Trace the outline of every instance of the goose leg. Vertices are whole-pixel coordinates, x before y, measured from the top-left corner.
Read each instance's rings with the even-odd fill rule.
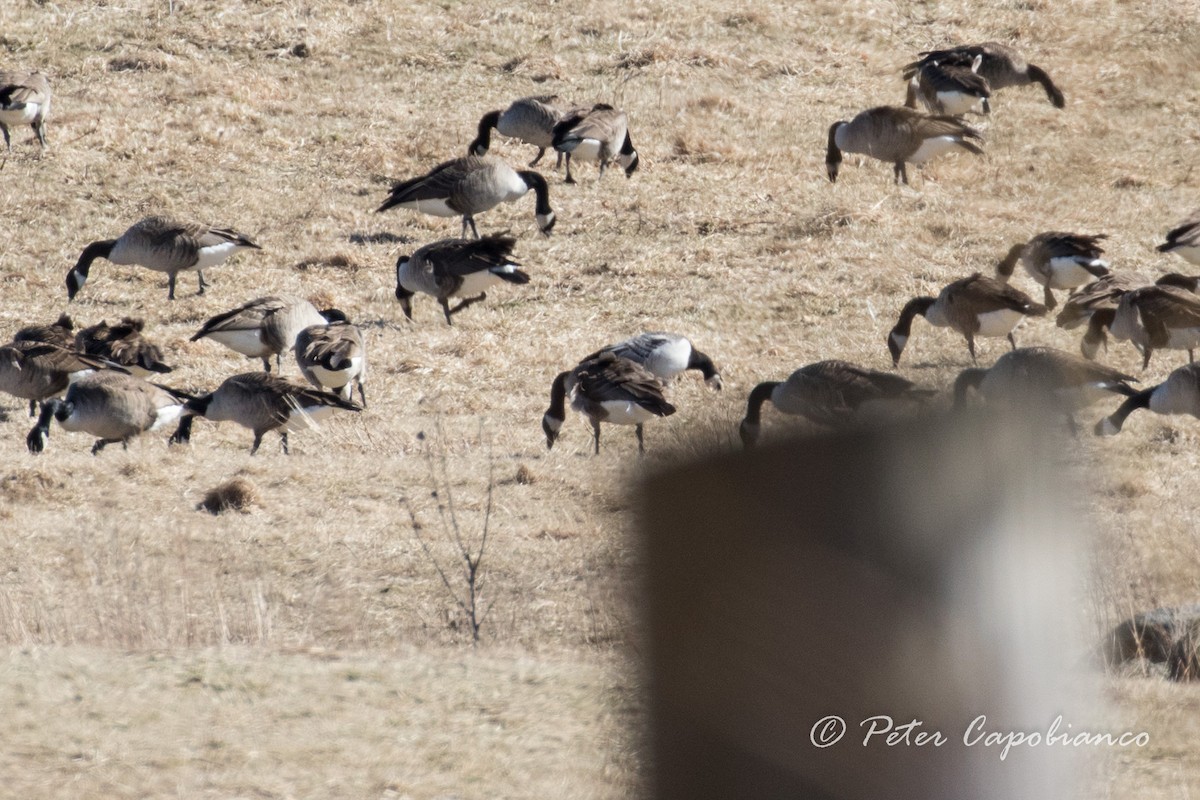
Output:
[[[566,174],[565,183],[570,184],[575,184],[576,182],[571,173],[571,153],[566,153]]]
[[[481,238],[478,232],[472,215],[465,215],[463,229],[462,238],[466,239],[466,231],[468,224],[475,239],[479,239]]]
[[[1006,338],[1007,338],[1010,343],[1010,349],[1014,351],[1017,347],[1015,343],[1015,338],[1012,331],[1010,331]]]
[[[543,147],[538,149],[538,152],[536,156],[527,166],[532,167],[539,163],[545,153],[545,148]]]
[[[289,445],[288,440],[288,433],[285,431],[281,431],[281,438],[282,450],[285,455],[290,455]]]
[[[1194,363],[1194,349],[1190,348],[1188,350],[1189,359],[1189,363]]]
[[[972,358],[973,363],[977,364],[977,361],[973,334],[968,333],[966,336],[969,352]]]
[[[169,273],[168,294],[168,300],[175,301],[176,273],[173,272]]]
[[[448,325],[452,325],[451,312],[447,298],[439,298],[438,302],[441,305]]]
[[[252,456],[255,455],[261,443],[263,435],[262,432],[255,431],[254,435],[254,439],[250,453]]]
[[[4,123],[0,123],[0,131],[2,131],[5,140],[6,150],[11,151],[11,145],[10,136],[8,128]]]
[[[906,162],[900,161],[895,163],[894,170],[895,181],[897,184],[901,183],[908,185],[909,183],[906,170]]]
[[[364,409],[367,407],[367,402],[365,398],[365,392],[363,383],[360,379],[356,379],[356,381],[362,405]],[[352,396],[352,392],[348,393]]]
[[[204,295],[206,289],[210,284],[205,279],[202,270],[197,270],[198,280],[198,295]]]
[[[635,430],[639,447],[639,455],[643,457],[645,453],[644,440],[644,428],[643,424],[636,424]]]
[[[1143,364],[1142,369],[1144,372],[1147,368],[1152,354],[1152,347],[1146,346],[1143,352]]]
[[[447,320],[449,321],[450,315],[455,314],[475,303],[482,301],[486,299],[486,293],[481,293],[474,297],[461,300],[453,309],[446,309]]]
[[[564,155],[561,151],[557,151],[557,157],[556,161],[555,170],[561,169],[563,162],[563,155]]]
[[[264,370],[268,375],[271,371],[270,361],[268,356],[263,356],[262,359]]]
[[[45,122],[43,119],[41,122],[33,124],[32,126],[37,136],[42,148],[45,148],[46,144],[45,126]]]
[[[594,454],[598,455],[600,451],[600,422],[592,418],[591,423],[593,428],[594,444]]]
[[[29,400],[29,416],[33,417],[37,416],[37,412],[38,404],[36,400]]]
[[[98,439],[94,444],[91,450],[91,454],[94,456],[98,455],[100,451],[104,449],[108,444],[123,441],[119,439]],[[125,442],[125,447],[127,450],[127,442]]]
[[[1044,289],[1044,299],[1047,309],[1054,309],[1056,305],[1056,300],[1048,284]]]

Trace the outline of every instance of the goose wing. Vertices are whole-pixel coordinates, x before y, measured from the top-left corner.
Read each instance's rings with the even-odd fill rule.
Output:
[[[634,362],[605,352],[600,357],[582,362],[575,370],[579,391],[596,402],[617,401],[632,402],[658,416],[668,416],[676,412],[675,407],[664,399],[662,383],[644,367]]]

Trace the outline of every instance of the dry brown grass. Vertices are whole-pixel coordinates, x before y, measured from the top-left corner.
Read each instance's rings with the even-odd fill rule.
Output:
[[[44,159],[24,128],[0,173],[0,338],[67,308],[63,277],[83,246],[157,210],[236,227],[257,237],[265,249],[213,270],[205,297],[183,276],[179,301],[168,305],[161,276],[100,261],[71,312],[80,325],[137,314],[167,351],[180,388],[203,389],[255,365],[190,335],[205,318],[263,293],[322,295],[366,328],[371,357],[368,412],[292,436],[293,456],[282,457],[273,438],[251,459],[249,431],[199,422],[191,447],[168,449],[158,436],[90,457],[90,440],[57,432],[40,459],[25,454],[22,404],[0,398],[0,517],[3,522],[0,640],[9,645],[5,707],[20,710],[3,754],[8,796],[627,796],[639,773],[624,723],[641,708],[621,655],[633,617],[627,485],[669,452],[729,446],[749,387],[822,357],[889,367],[883,339],[904,300],[996,262],[1010,245],[1048,228],[1108,233],[1112,263],[1153,273],[1183,267],[1151,249],[1170,224],[1197,204],[1196,8],[1182,3],[1005,2],[985,11],[959,0],[934,5],[820,1],[790,12],[764,2],[507,4],[178,0],[42,3],[0,3],[1,66],[49,71],[57,94]],[[552,92],[626,107],[643,164],[632,180],[582,167],[579,187],[550,182],[559,224],[551,238],[536,235],[529,201],[481,215],[482,231],[513,230],[531,285],[500,288],[446,327],[433,301],[415,303],[415,324],[405,322],[392,296],[395,256],[458,230],[458,223],[402,212],[372,213],[391,182],[463,152],[481,113],[523,95]],[[1138,609],[1197,600],[1198,423],[1144,416],[1114,440],[1063,443],[1090,473],[1096,524],[1092,596],[1080,599],[1080,621],[1098,632]],[[884,164],[848,161],[836,186],[824,179],[824,137],[830,121],[903,96],[897,69],[918,50],[950,41],[1015,40],[1057,79],[1069,102],[1060,113],[1033,87],[1002,92],[987,131],[987,157],[946,157],[896,189]],[[722,366],[727,390],[716,396],[690,378],[672,389],[680,413],[647,429],[650,458],[638,464],[631,431],[606,429],[602,456],[592,459],[587,427],[572,419],[549,454],[538,425],[553,374],[602,344],[648,328],[686,332]],[[482,512],[492,452],[498,477],[487,568],[490,611],[478,653],[407,524],[400,500],[429,494],[424,454],[438,423],[464,515]],[[1192,689],[1123,676],[1111,682],[1117,722],[1150,725],[1162,746],[1109,764],[1117,796],[1168,797],[1198,778]],[[901,371],[928,386],[945,386],[967,359],[962,339],[918,323]],[[204,490],[236,476],[254,482],[262,499],[248,514],[196,514]],[[1076,347],[1076,338],[1039,320],[1019,333],[1020,342]],[[494,151],[522,164],[532,149],[500,140]],[[1145,379],[1154,381],[1182,359],[1162,353]],[[1108,361],[1136,371],[1136,355],[1121,344]],[[1003,352],[987,340],[982,361]]]

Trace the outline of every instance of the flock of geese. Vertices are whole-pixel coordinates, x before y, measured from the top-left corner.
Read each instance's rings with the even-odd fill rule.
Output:
[[[96,437],[93,451],[174,425],[171,442],[188,442],[195,417],[238,423],[254,432],[253,454],[267,432],[278,431],[286,453],[289,434],[336,410],[356,412],[365,408],[366,349],[362,332],[343,312],[294,297],[268,296],[254,299],[206,321],[191,341],[208,339],[261,363],[264,371],[236,374],[207,394],[191,394],[156,382],[171,370],[137,318],[76,330],[70,317],[24,328],[0,352],[0,390],[29,401],[36,424],[26,438],[32,453],[44,450],[52,422]],[[1142,276],[1116,273],[1102,257],[1104,236],[1050,231],[1010,247],[991,276],[977,273],[949,283],[935,296],[915,297],[905,304],[885,343],[897,367],[918,317],[962,334],[973,362],[977,337],[1006,337],[1013,348],[988,369],[964,369],[954,385],[955,405],[963,405],[973,391],[991,402],[1040,400],[1063,412],[1074,430],[1073,412],[1105,395],[1124,396],[1119,409],[1096,425],[1096,434],[1114,434],[1135,409],[1200,415],[1200,369],[1189,363],[1149,390],[1137,391],[1132,377],[1094,361],[1107,339],[1128,340],[1143,354],[1144,369],[1156,349],[1194,350],[1200,343],[1199,279],[1172,273],[1151,283]],[[483,116],[466,154],[394,185],[377,212],[398,208],[461,220],[461,237],[428,243],[396,261],[396,298],[410,321],[417,293],[437,299],[447,324],[499,284],[525,285],[530,279],[513,257],[514,237],[478,235],[477,216],[533,192],[536,225],[545,236],[556,226],[548,181],[534,169],[551,147],[566,166],[565,184],[576,183],[571,162],[597,163],[600,175],[614,162],[630,177],[639,166],[625,112],[606,104],[574,106],[556,96],[525,97]],[[1064,96],[1046,73],[1006,45],[991,42],[926,52],[906,67],[907,105],[874,107],[829,127],[826,159],[828,179],[837,181],[845,152],[861,154],[891,164],[896,182],[908,182],[907,168],[956,149],[980,155],[983,135],[962,120],[965,113],[990,113],[993,91],[1039,83],[1055,107],[1064,107]],[[683,335],[655,331],[604,347],[554,377],[542,423],[548,448],[554,446],[565,420],[567,403],[590,422],[597,454],[602,423],[633,426],[644,453],[644,423],[676,412],[666,389],[683,371],[697,370],[712,390],[723,388],[715,362]],[[932,393],[901,376],[832,359],[801,367],[783,381],[761,382],[750,393],[738,434],[747,449],[759,440],[763,405],[834,428],[861,420],[868,408],[925,401]],[[259,245],[240,232],[151,215],[128,228],[120,237],[89,243],[65,279],[70,301],[82,291],[97,258],[166,273],[169,300],[175,300],[178,273],[195,271],[201,295],[208,285],[202,271]],[[0,73],[0,127],[10,150],[9,126],[29,124],[44,148],[51,89],[41,73]],[[1013,332],[1028,318],[1045,316],[1058,305],[1054,291],[1069,291],[1056,322],[1065,329],[1085,326],[1080,355],[1045,347],[1017,347]],[[1159,249],[1200,265],[1199,213],[1171,231]],[[527,168],[517,170],[489,153],[492,131],[539,148]],[[1018,263],[1044,291],[1041,303],[1008,284]],[[283,355],[293,353],[306,385],[281,377]]]

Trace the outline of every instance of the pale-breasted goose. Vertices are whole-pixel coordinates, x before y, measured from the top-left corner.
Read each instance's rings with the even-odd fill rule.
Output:
[[[585,361],[595,358],[606,352],[641,364],[665,384],[686,370],[696,370],[702,373],[706,385],[717,391],[722,389],[721,377],[711,358],[694,347],[689,339],[681,335],[662,332],[647,332],[607,346],[583,359]]]
[[[1044,88],[1049,99],[1056,108],[1064,108],[1065,97],[1043,69],[1028,63],[1022,54],[1012,47],[996,42],[986,42],[974,45],[963,45],[947,49],[921,52],[922,58],[905,66],[905,78],[908,79],[926,63],[935,62],[944,65],[971,66],[977,58],[982,58],[977,72],[987,80],[992,91],[1038,83]]]
[[[1109,274],[1109,264],[1100,257],[1105,253],[1099,242],[1107,238],[1107,234],[1087,235],[1059,232],[1045,232],[1035,236],[1027,242],[1013,245],[996,268],[997,277],[1006,282],[1010,279],[1018,259],[1030,277],[1044,288],[1045,306],[1052,310],[1057,304],[1051,289],[1072,289]]]
[[[13,338],[14,342],[26,341],[48,343],[71,349],[75,343],[74,322],[68,314],[61,314],[55,322],[50,324],[37,324],[26,326],[17,331]]]
[[[296,359],[301,372],[309,382],[318,387],[334,391],[347,400],[352,399],[352,386],[357,385],[363,409],[368,405],[365,398],[364,382],[367,366],[366,348],[361,329],[349,321],[343,313],[335,309],[323,312],[329,324],[307,326],[297,336],[295,346]]]
[[[1176,286],[1155,284],[1131,290],[1122,295],[1108,329],[1114,339],[1130,341],[1143,355],[1143,370],[1147,367],[1154,350],[1163,349],[1188,350],[1189,361],[1194,361],[1194,349],[1200,345],[1200,297]],[[1092,316],[1094,321],[1102,315],[1098,312]]]
[[[490,148],[490,133],[493,128],[503,136],[514,138],[538,147],[538,154],[527,166],[533,167],[541,160],[547,148],[552,146],[554,128],[572,106],[566,103],[558,95],[528,96],[515,101],[505,109],[488,112],[480,119],[477,137],[469,146],[468,155],[485,156]],[[558,153],[558,161],[561,165],[562,153]]]
[[[120,442],[127,448],[129,440],[142,433],[158,430],[177,421],[183,412],[185,402],[190,396],[168,388],[149,383],[141,378],[111,370],[85,375],[71,384],[62,400],[52,399],[45,404],[38,422],[27,436],[27,447],[32,452],[42,452],[48,437],[51,418],[55,418],[66,431],[86,432],[98,438],[91,451],[94,456],[108,444]]]
[[[28,73],[0,72],[0,130],[3,134],[7,150],[11,150],[9,126],[29,124],[35,133],[42,148],[46,147],[45,121],[50,109],[52,94],[49,83],[45,75],[39,72]]]
[[[124,317],[117,325],[111,326],[105,321],[79,331],[75,337],[75,346],[85,353],[105,359],[125,367],[133,375],[144,378],[154,374],[164,374],[172,372],[174,368],[164,363],[161,349],[143,336],[144,322],[141,318]]]
[[[1194,264],[1200,264],[1200,210],[1198,210],[1166,234],[1166,242],[1157,247],[1158,252],[1173,253]]]
[[[866,155],[893,164],[896,182],[908,183],[906,164],[922,165],[931,158],[954,149],[962,149],[980,156],[984,150],[972,140],[982,140],[981,134],[958,119],[950,116],[930,116],[910,108],[883,106],[863,111],[849,121],[836,121],[829,129],[826,162],[829,181],[837,182],[843,151]]]
[[[250,358],[261,358],[266,372],[270,372],[270,357],[275,356],[277,365],[281,365],[281,354],[295,346],[297,336],[306,326],[326,324],[329,320],[306,299],[283,296],[267,296],[254,299],[236,308],[210,318],[190,340],[209,338]]]
[[[990,113],[989,100],[991,93],[987,80],[976,72],[983,58],[979,56],[971,66],[962,66],[951,64],[943,65],[933,61],[923,64],[910,75],[905,106],[916,109],[918,97],[930,113],[957,116],[963,116],[981,106],[983,115]]]
[[[1127,417],[1135,410],[1145,408],[1162,415],[1189,414],[1200,419],[1200,364],[1193,363],[1177,368],[1161,383],[1129,397],[1114,413],[1098,422],[1095,427],[1095,435],[1110,436],[1120,432]]]
[[[993,278],[976,273],[971,276],[952,282],[942,289],[937,297],[918,297],[911,300],[904,307],[896,325],[888,335],[887,342],[894,365],[898,363],[911,332],[912,321],[918,315],[924,316],[929,323],[938,327],[949,327],[965,336],[972,361],[976,360],[974,340],[976,336],[991,337],[1006,337],[1014,350],[1016,346],[1013,331],[1025,317],[1043,316],[1047,307],[1034,301],[1027,295]]]
[[[64,391],[71,381],[88,372],[116,367],[101,359],[50,343],[25,340],[0,347],[0,391],[30,401],[30,416],[36,415],[36,404]]]
[[[596,104],[590,109],[576,111],[565,116],[555,127],[552,140],[553,148],[566,155],[566,183],[576,183],[571,173],[572,159],[599,163],[600,178],[609,162],[615,159],[624,170],[628,179],[638,167],[639,160],[637,152],[632,145],[626,113],[607,104]]]
[[[231,421],[254,431],[251,455],[257,452],[264,434],[273,430],[281,432],[283,453],[288,453],[288,432],[314,426],[315,422],[328,416],[335,410],[361,411],[362,407],[331,392],[298,384],[271,374],[254,372],[235,375],[225,380],[216,391],[187,402],[178,428],[171,438],[172,443],[189,443],[194,416],[201,416],[213,422]]]
[[[643,426],[646,421],[675,414],[676,408],[664,398],[662,382],[642,365],[609,353],[603,353],[595,358],[585,360],[571,370],[560,373],[552,383],[550,405],[543,417],[542,425],[548,449],[553,447],[565,419],[565,400],[570,396],[572,408],[587,418],[593,429],[595,454],[600,452],[600,422],[623,425],[635,425],[640,454],[645,454]]]
[[[412,297],[419,292],[435,297],[442,307],[447,323],[452,325],[452,315],[486,298],[486,289],[499,283],[526,284],[530,279],[510,257],[516,240],[510,237],[490,236],[480,239],[445,239],[425,245],[409,255],[401,255],[396,264],[396,296],[406,317],[412,319]],[[453,298],[460,298],[460,302],[451,309],[448,301]]]
[[[868,403],[906,399],[920,401],[930,393],[919,389],[910,381],[898,375],[867,369],[841,360],[825,360],[799,368],[783,382],[762,382],[749,393],[746,415],[739,427],[739,436],[747,450],[756,444],[760,431],[762,405],[769,400],[781,413],[802,416],[820,425],[839,428],[852,424],[858,420],[858,412]]]
[[[151,216],[137,222],[116,239],[93,242],[84,249],[77,263],[67,275],[66,282],[70,301],[83,288],[95,258],[105,258],[116,264],[141,266],[168,275],[168,300],[174,300],[177,273],[197,270],[199,294],[203,294],[207,285],[202,270],[220,263],[242,249],[262,249],[246,235],[230,229],[213,228],[205,225],[183,222],[164,216]]]
[[[516,171],[498,158],[490,156],[467,156],[442,163],[427,174],[395,184],[389,196],[376,211],[381,212],[394,207],[405,208],[440,217],[462,216],[462,235],[465,239],[467,227],[479,238],[473,217],[502,203],[515,201],[532,189],[536,196],[535,214],[538,227],[543,234],[549,235],[557,221],[549,202],[548,184],[539,173],[527,170]]]

